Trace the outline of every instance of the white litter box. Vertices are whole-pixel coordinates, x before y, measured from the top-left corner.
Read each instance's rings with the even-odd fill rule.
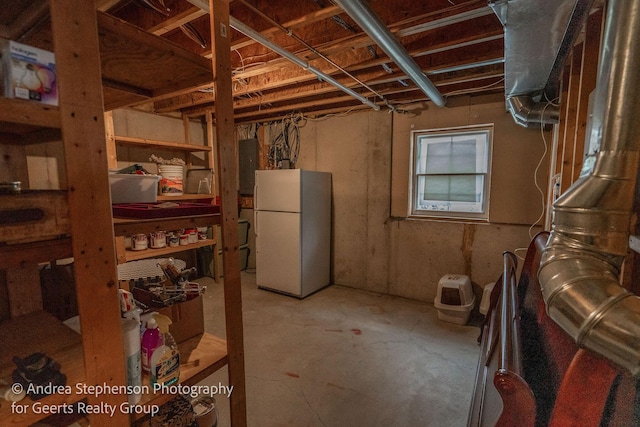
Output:
[[[490,299],[492,291],[496,283],[492,282],[485,285],[483,289],[483,293],[481,301],[479,308],[479,312],[484,315],[486,315],[488,311],[490,304]]]
[[[441,278],[438,284],[437,294],[434,301],[434,305],[438,311],[438,317],[440,320],[461,325],[465,325],[475,304],[475,297],[469,277],[465,275],[451,274],[447,274]]]

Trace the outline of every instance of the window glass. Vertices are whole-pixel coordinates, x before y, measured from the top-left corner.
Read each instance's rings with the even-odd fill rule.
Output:
[[[413,160],[411,213],[415,216],[439,216],[459,218],[471,218],[488,219],[488,204],[489,172],[492,126],[488,125],[476,128],[446,129],[413,132]]]

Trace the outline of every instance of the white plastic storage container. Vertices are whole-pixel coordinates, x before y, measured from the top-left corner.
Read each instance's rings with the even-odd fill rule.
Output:
[[[465,325],[475,304],[475,297],[469,277],[465,275],[451,274],[447,274],[441,278],[438,284],[437,294],[434,301],[434,305],[438,311],[438,318],[441,320],[461,325]]]
[[[123,203],[152,203],[157,201],[158,186],[159,176],[153,175],[123,174],[117,174],[113,173],[109,175],[112,204]]]
[[[483,288],[483,292],[481,302],[479,308],[479,312],[484,315],[486,315],[489,309],[490,304],[491,294],[496,283],[492,282],[493,283],[489,283]]]

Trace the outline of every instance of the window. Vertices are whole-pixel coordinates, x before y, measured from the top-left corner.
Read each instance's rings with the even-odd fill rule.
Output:
[[[413,167],[412,178],[411,215],[416,216],[432,216],[454,218],[488,219],[488,198],[490,175],[490,154],[493,129],[492,124],[483,126],[451,129],[443,129],[413,132],[412,163]]]

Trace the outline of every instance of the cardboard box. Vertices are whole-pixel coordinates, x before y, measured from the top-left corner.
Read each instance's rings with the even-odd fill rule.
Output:
[[[13,41],[1,39],[0,44],[2,59],[4,96],[8,98],[18,98],[36,101],[51,105],[58,105],[58,98],[56,78],[55,55],[51,52]]]
[[[170,332],[178,344],[188,339],[204,333],[203,297],[199,296],[193,299],[156,310],[158,312],[171,318],[173,323],[170,326]]]

